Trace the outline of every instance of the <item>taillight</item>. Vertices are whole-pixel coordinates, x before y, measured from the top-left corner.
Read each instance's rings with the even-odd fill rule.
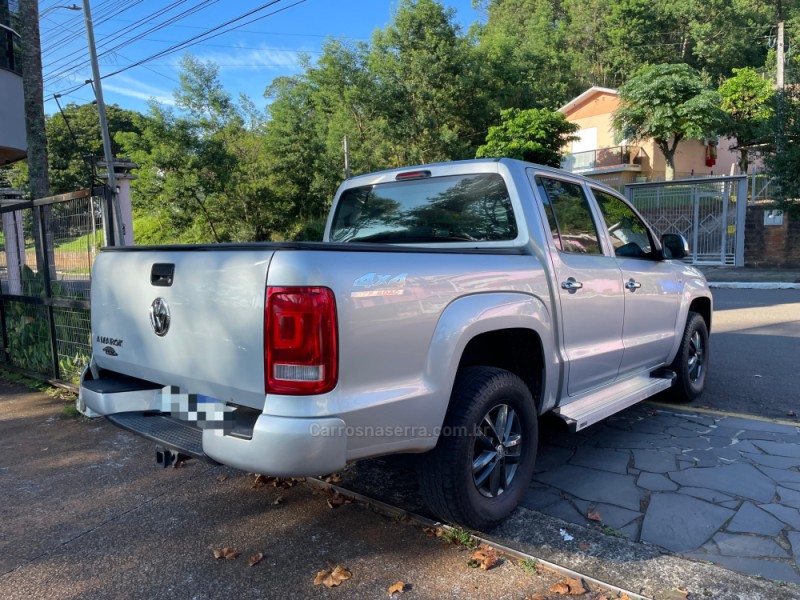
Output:
[[[321,287],[268,287],[266,300],[264,339],[265,367],[265,385],[267,393],[294,395],[306,395],[326,393],[336,386],[338,374],[338,349],[336,307],[333,293],[330,289]]]

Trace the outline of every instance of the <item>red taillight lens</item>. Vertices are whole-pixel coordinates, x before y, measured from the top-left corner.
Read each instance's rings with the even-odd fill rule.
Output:
[[[336,386],[338,374],[338,348],[336,307],[333,293],[329,288],[315,287],[269,287],[267,291],[265,314],[264,347],[265,359],[265,385],[267,393],[294,395],[305,395],[326,393]]]

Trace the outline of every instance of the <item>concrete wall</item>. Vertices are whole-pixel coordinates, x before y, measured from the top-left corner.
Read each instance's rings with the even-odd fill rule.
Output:
[[[759,268],[800,267],[800,217],[792,217],[786,213],[783,214],[783,223],[779,225],[764,225],[764,211],[774,210],[774,205],[770,203],[748,206],[745,229],[745,266]]]
[[[25,158],[27,149],[24,114],[24,103],[22,81],[21,76],[11,71],[0,68],[0,165]]]

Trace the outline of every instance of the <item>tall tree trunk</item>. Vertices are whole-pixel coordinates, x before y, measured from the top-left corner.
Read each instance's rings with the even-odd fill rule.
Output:
[[[48,158],[45,126],[39,21],[38,0],[20,0],[19,4],[22,42],[22,58],[21,65],[23,76],[24,104],[28,155],[27,160],[31,195],[33,199],[49,196]]]
[[[22,56],[21,67],[22,71],[27,145],[27,159],[30,191],[32,199],[47,197],[49,193],[48,153],[45,124],[38,2],[37,0],[20,0],[19,5],[22,41]],[[38,270],[41,274],[44,263],[43,250],[47,247],[49,262],[49,272],[51,280],[55,280],[56,274],[52,236],[50,229],[52,207],[47,206],[43,208],[46,232],[40,230],[38,219],[34,218],[34,232]]]

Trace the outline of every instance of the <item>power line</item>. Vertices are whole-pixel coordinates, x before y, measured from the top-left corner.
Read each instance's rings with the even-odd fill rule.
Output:
[[[99,57],[104,57],[141,39],[148,34],[161,29],[177,21],[192,15],[220,0],[204,0],[199,4],[173,16],[143,32],[137,34],[100,54]],[[168,6],[148,16],[145,20],[134,26],[127,26],[109,35],[106,39],[115,39],[120,36],[130,33],[152,20],[185,3],[188,0],[177,0]],[[85,66],[89,61],[80,57],[77,61],[73,60],[70,64],[63,66],[58,73],[50,73],[43,78],[48,81]],[[82,53],[78,49],[65,58]]]
[[[101,77],[105,79],[170,54],[198,44],[204,41],[212,39],[239,29],[244,26],[269,17],[305,2],[307,0],[298,0],[293,3],[249,20],[242,24],[231,27],[229,26],[283,1],[281,0],[272,0],[263,5],[189,38],[166,49],[144,58],[122,68]],[[60,92],[61,96],[70,94],[88,84],[81,83]]]
[[[177,44],[109,74],[103,77],[110,77],[145,63],[175,52],[179,51],[200,43],[198,40],[208,40],[230,32],[239,29],[239,26],[220,31],[219,30],[227,26],[264,9],[274,5],[282,0],[273,0],[255,9],[237,17]],[[291,4],[267,14],[258,17],[244,23],[244,25],[269,17],[305,2],[307,0],[298,0]]]

